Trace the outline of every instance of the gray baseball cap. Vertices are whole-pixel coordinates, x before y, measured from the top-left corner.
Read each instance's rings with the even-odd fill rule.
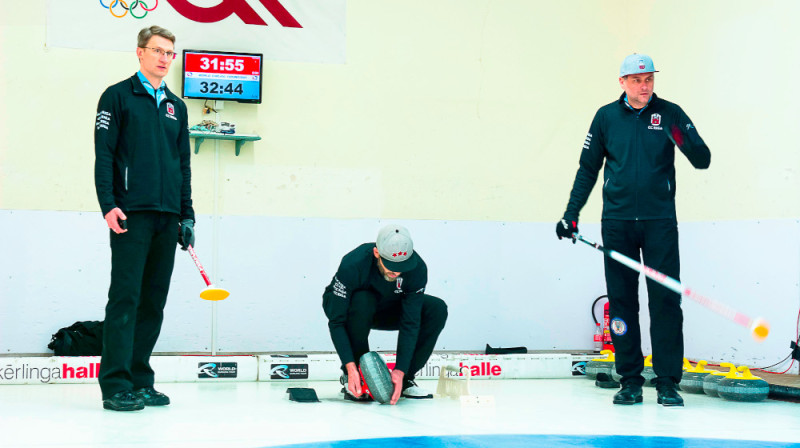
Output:
[[[408,272],[412,270],[416,267],[419,257],[413,250],[413,243],[408,230],[404,227],[392,224],[384,227],[380,230],[376,241],[376,245],[385,267],[389,270],[395,272]]]
[[[646,55],[634,53],[626,57],[622,63],[619,76],[622,77],[633,74],[650,73],[656,72],[652,58]]]

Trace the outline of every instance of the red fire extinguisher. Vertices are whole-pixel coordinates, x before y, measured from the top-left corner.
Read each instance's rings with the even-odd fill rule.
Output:
[[[602,350],[610,350],[614,353],[614,349],[610,334],[610,325],[609,302],[606,294],[595,299],[592,306],[592,316],[597,326],[600,325],[594,311],[596,305],[601,299],[606,299],[603,308],[603,319],[601,339],[602,345]]]

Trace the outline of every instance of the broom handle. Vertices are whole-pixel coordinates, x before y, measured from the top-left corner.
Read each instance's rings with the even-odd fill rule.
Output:
[[[714,312],[744,327],[749,328],[753,325],[754,320],[748,316],[735,310],[732,308],[701,295],[684,286],[677,280],[630,258],[614,250],[608,249],[599,244],[588,240],[578,234],[573,234],[573,237],[580,241],[601,251],[607,256],[624,265],[636,271],[640,271],[646,276],[673,291],[687,297]]]
[[[205,282],[207,286],[211,286],[211,282],[209,278],[199,260],[192,246],[193,245],[187,245],[187,249],[192,259],[197,267]]]

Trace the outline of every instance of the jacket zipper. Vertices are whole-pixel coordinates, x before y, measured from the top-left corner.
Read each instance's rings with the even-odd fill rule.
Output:
[[[641,111],[637,111],[633,113],[635,117],[634,146],[633,151],[634,149],[636,163],[635,176],[635,221],[638,221],[640,212],[638,200],[639,184],[639,179],[640,160],[638,146],[639,148],[639,131],[640,115]]]
[[[125,170],[124,182],[125,184],[125,190],[128,191],[128,168],[126,165]]]

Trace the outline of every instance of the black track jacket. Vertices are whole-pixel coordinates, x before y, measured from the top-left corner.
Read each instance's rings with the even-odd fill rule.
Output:
[[[133,211],[157,211],[179,214],[182,219],[194,219],[191,195],[190,151],[187,110],[184,102],[172,93],[169,89],[165,89],[166,96],[157,108],[155,98],[147,92],[136,74],[129,78],[107,88],[100,98],[97,109],[95,133],[95,182],[97,195],[103,216],[117,206],[124,212]]]
[[[590,194],[605,159],[602,219],[637,220],[676,218],[674,150],[675,145],[666,131],[677,125],[683,141],[679,142],[679,148],[695,168],[704,169],[710,165],[710,151],[685,113],[678,105],[657,97],[654,93],[649,104],[640,111],[632,110],[625,102],[625,93],[618,100],[600,108],[594,118],[584,144],[578,169],[564,218],[570,221],[578,221],[579,214]]]
[[[394,282],[388,282],[380,273],[373,252],[376,243],[364,243],[344,256],[334,277],[323,293],[323,308],[329,320],[328,324],[332,340],[343,365],[352,362],[356,362],[345,327],[351,295],[356,291],[366,289],[373,291],[379,296],[381,301],[388,300],[400,300],[402,304],[402,313],[400,317],[396,364],[395,368],[407,374],[416,373],[408,371],[417,340],[421,321],[422,297],[427,281],[427,267],[421,256],[416,267],[411,271],[402,273]]]

